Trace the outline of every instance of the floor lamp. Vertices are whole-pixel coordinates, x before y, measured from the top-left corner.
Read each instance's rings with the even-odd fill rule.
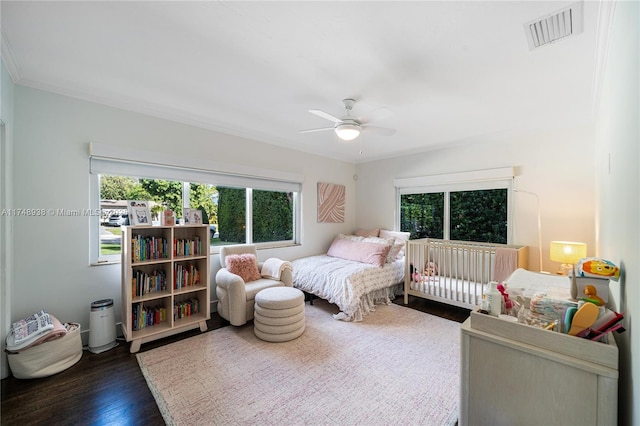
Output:
[[[587,247],[586,243],[562,241],[552,241],[550,244],[550,260],[553,261],[562,263],[562,275],[567,275],[569,270],[572,270],[571,283],[571,298],[575,300],[577,299],[577,289],[575,265],[579,260],[587,256]]]
[[[538,231],[539,263],[540,273],[545,273],[542,268],[542,247],[541,224],[541,216],[540,203],[539,196],[535,193],[523,190],[518,189],[514,189],[514,192],[518,192],[534,196],[536,198],[537,208],[537,223]]]

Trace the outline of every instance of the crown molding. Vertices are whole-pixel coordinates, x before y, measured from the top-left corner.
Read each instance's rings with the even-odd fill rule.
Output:
[[[22,79],[21,75],[20,68],[16,62],[13,54],[12,49],[8,41],[7,37],[2,28],[0,28],[0,56],[2,59],[14,84],[18,83]]]

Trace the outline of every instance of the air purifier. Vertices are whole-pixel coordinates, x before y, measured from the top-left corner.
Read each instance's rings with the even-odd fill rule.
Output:
[[[109,350],[117,345],[116,340],[115,309],[114,311],[113,299],[103,299],[91,303],[89,338],[89,350],[93,353],[100,353]]]

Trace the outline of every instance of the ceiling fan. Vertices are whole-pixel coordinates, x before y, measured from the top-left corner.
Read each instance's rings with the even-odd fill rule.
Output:
[[[309,133],[330,130],[334,130],[337,135],[342,141],[347,142],[352,141],[358,137],[362,131],[373,132],[380,135],[387,136],[393,135],[396,131],[395,129],[375,126],[368,124],[375,119],[383,118],[392,112],[386,107],[379,108],[373,111],[369,116],[359,117],[352,116],[351,112],[356,102],[354,99],[347,98],[342,101],[346,110],[346,115],[340,118],[334,116],[321,110],[313,109],[309,110],[309,112],[323,118],[333,122],[335,126],[322,128],[303,130],[299,133]]]

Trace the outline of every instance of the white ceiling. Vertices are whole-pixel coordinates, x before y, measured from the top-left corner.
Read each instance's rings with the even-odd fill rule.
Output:
[[[599,1],[584,2],[584,32],[530,52],[523,25],[575,2],[553,1],[425,1],[260,2],[74,1],[1,1],[2,54],[15,83],[51,91],[355,163],[423,151],[451,144],[471,143],[496,137],[510,137],[567,126],[583,125],[591,120],[597,68]],[[340,143],[332,131],[302,134],[298,130],[330,126],[330,122],[308,112],[316,108],[338,116],[343,116],[342,98],[356,98],[355,115],[361,115],[380,107],[388,107],[394,114],[373,124],[397,129],[396,134],[387,137],[364,133],[355,144]]]

